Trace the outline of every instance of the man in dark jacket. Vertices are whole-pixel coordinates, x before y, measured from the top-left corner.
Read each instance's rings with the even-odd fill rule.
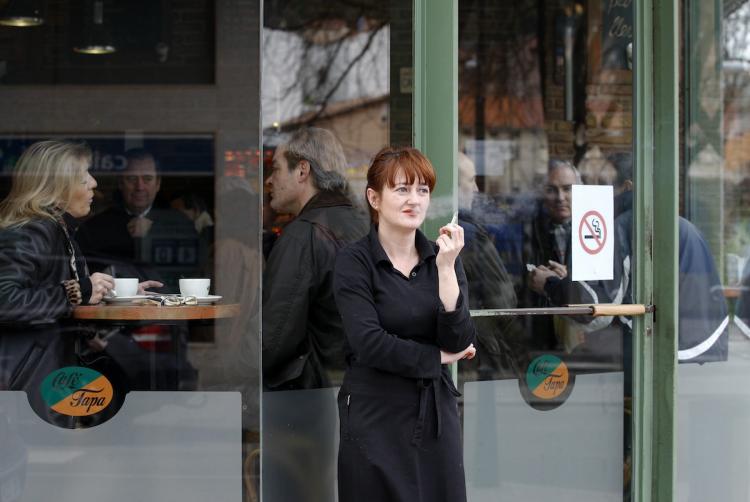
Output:
[[[270,190],[271,206],[277,213],[291,214],[295,217],[284,229],[269,255],[264,275],[263,308],[263,368],[265,387],[275,390],[330,387],[327,371],[344,369],[343,343],[344,334],[332,292],[332,273],[337,251],[345,244],[356,241],[367,233],[368,225],[363,213],[354,207],[348,195],[347,182],[343,175],[346,163],[341,146],[333,134],[324,129],[311,128],[297,131],[288,142],[278,147],[274,155],[272,172],[266,182]]]
[[[508,309],[517,307],[517,298],[512,279],[506,268],[491,236],[483,224],[481,217],[473,211],[473,201],[479,190],[476,183],[476,169],[474,163],[466,154],[459,152],[458,165],[458,222],[464,228],[465,242],[461,257],[469,287],[469,305],[471,310],[484,309]],[[477,355],[473,360],[462,362],[464,371],[476,370],[478,380],[488,380],[506,378],[518,378],[520,369],[525,362],[526,356],[522,341],[522,327],[518,322],[517,318],[509,316],[477,317],[473,319],[477,330]]]
[[[264,473],[275,482],[264,484],[264,500],[332,500],[335,475],[336,400],[331,387],[337,383],[330,377],[337,373],[343,376],[345,335],[333,295],[332,277],[337,251],[346,244],[359,240],[370,229],[365,214],[354,207],[348,195],[347,183],[343,175],[346,165],[341,145],[331,132],[317,128],[299,130],[275,151],[271,175],[266,182],[270,195],[270,206],[276,212],[294,216],[276,241],[267,259],[263,284],[262,359],[264,388],[268,390],[286,392],[265,392],[262,409],[265,441],[263,459]]]
[[[161,179],[158,162],[152,154],[142,149],[132,149],[125,152],[126,166],[118,180],[117,204],[94,216],[81,226],[78,239],[93,271],[108,270],[118,277],[139,277],[141,281],[154,278],[165,284],[164,293],[176,293],[178,289],[177,279],[182,276],[189,277],[200,270],[198,236],[192,221],[177,209],[156,207],[155,202],[161,186]],[[151,291],[160,291],[151,286]]]
[[[524,260],[528,270],[524,277],[524,286],[519,296],[519,305],[525,307],[550,307],[551,302],[547,288],[549,282],[567,276],[571,260],[571,233],[572,185],[581,183],[579,174],[571,163],[558,160],[550,160],[539,209],[533,220],[526,226],[524,240]],[[528,324],[527,332],[532,337],[529,341],[533,349],[546,350],[569,348],[575,344],[576,330],[565,318],[554,318],[550,316],[535,316],[525,319]],[[564,303],[576,303],[571,300]]]

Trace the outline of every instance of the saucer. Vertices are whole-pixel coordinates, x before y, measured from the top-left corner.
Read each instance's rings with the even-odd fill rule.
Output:
[[[137,300],[142,300],[148,298],[148,295],[135,295],[131,296],[119,296],[115,297],[107,296],[103,297],[102,300],[107,303],[116,304],[126,304],[131,303]]]
[[[197,296],[196,298],[199,305],[207,305],[216,303],[222,299],[222,296],[218,295],[208,295],[206,296]]]

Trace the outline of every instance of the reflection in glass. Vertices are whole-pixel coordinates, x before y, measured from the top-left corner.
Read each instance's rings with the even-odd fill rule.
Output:
[[[170,322],[109,320],[84,323],[62,320],[71,326],[58,340],[70,348],[38,343],[29,351],[21,351],[18,345],[40,340],[34,335],[49,326],[23,326],[12,351],[0,350],[0,389],[8,389],[7,380],[31,379],[27,391],[33,402],[39,398],[31,367],[42,376],[50,369],[39,361],[45,351],[62,354],[70,364],[94,367],[111,379],[121,408],[106,421],[96,418],[75,418],[76,427],[96,432],[124,420],[137,404],[136,393],[155,391],[147,406],[165,411],[170,404],[159,395],[180,390],[188,402],[194,392],[238,391],[243,402],[220,408],[223,420],[231,422],[234,447],[225,453],[227,491],[214,492],[221,498],[252,497],[259,492],[260,393],[260,272],[263,266],[260,241],[261,171],[259,45],[260,7],[257,2],[215,2],[211,0],[102,2],[62,2],[43,0],[34,3],[42,7],[45,23],[32,29],[2,28],[0,84],[13,86],[13,92],[1,94],[4,137],[0,138],[0,197],[9,193],[11,173],[21,154],[38,140],[70,138],[91,147],[91,173],[98,184],[93,195],[92,214],[70,237],[91,252],[90,267],[111,276],[158,280],[165,286],[148,286],[159,293],[178,294],[180,278],[210,278],[211,291],[240,315],[230,318]],[[146,432],[156,430],[152,424],[137,431],[128,451],[131,465],[151,468],[150,488],[159,486],[145,498],[207,498],[200,488],[183,494],[186,457],[154,456],[149,448],[163,444]],[[166,422],[180,423],[175,414],[195,418],[188,429],[172,428],[167,437],[181,431],[172,453],[200,445],[209,452],[221,443],[210,414],[201,415],[194,406],[167,413]],[[93,56],[73,52],[84,44],[98,4],[97,19],[110,35],[116,53]],[[111,432],[97,436],[92,447],[111,456]],[[76,490],[58,475],[56,497],[62,501]],[[53,473],[60,465],[41,461],[37,452],[29,457],[31,464]],[[125,471],[107,476],[109,485],[133,483]],[[58,456],[74,454],[82,435],[75,435]],[[37,258],[65,257],[65,249]],[[66,291],[57,282],[51,289]],[[7,242],[0,253],[9,252]]]
[[[618,216],[628,211],[632,187],[632,162],[617,160],[632,151],[632,77],[627,48],[633,41],[633,2],[553,2],[484,0],[459,2],[459,170],[457,190],[462,223],[468,229],[465,262],[480,345],[477,360],[459,364],[459,378],[471,392],[474,400],[465,399],[465,431],[487,441],[466,441],[467,477],[473,497],[489,497],[493,486],[513,500],[540,500],[547,492],[584,500],[618,500],[629,495],[630,439],[626,405],[630,397],[630,318],[553,315],[492,316],[481,309],[562,307],[571,304],[632,303],[631,224],[611,222],[616,229],[613,281],[572,281],[572,204],[572,185],[580,184],[613,185]],[[534,438],[545,437],[545,449],[564,448],[565,438],[546,432],[566,429],[575,436],[573,420],[602,425],[608,445],[597,453],[608,474],[582,460],[570,463],[578,471],[560,479],[530,479],[510,467],[515,460],[505,456],[509,432],[529,425],[519,411],[529,410],[538,420]],[[607,405],[608,414],[595,416],[591,408]],[[495,380],[496,386],[473,384],[473,380]],[[505,392],[500,409],[495,400],[500,387]],[[571,482],[579,474],[591,481]],[[520,413],[502,411],[509,406]]]
[[[364,205],[365,176],[371,157],[388,143],[411,143],[411,88],[399,85],[398,75],[411,68],[411,5],[407,2],[280,2],[264,1],[262,122],[265,152],[264,237],[263,321],[264,429],[264,497],[275,500],[331,500],[335,495],[337,428],[335,388],[341,384],[344,368],[343,333],[333,299],[331,276],[336,253],[342,246],[365,235],[370,227]],[[312,191],[296,190],[295,179],[301,175]]]
[[[747,186],[750,175],[748,168],[750,157],[746,139],[748,135],[748,68],[750,7],[747,2],[728,3],[683,1],[681,5],[684,13],[681,101],[680,118],[685,125],[681,138],[680,195],[679,361],[690,363],[678,366],[678,399],[676,416],[678,421],[677,498],[691,501],[712,498],[730,501],[745,501],[750,495],[744,475],[736,475],[750,465],[745,426],[749,416],[745,387],[734,384],[748,372],[750,356],[750,320],[748,222]]]

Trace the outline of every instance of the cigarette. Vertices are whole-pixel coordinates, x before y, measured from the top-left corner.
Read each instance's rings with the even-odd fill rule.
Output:
[[[454,212],[450,224],[455,225],[457,225],[458,221],[458,211]]]

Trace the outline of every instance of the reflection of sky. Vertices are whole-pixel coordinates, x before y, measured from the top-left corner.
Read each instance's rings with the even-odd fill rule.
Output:
[[[339,48],[337,42],[326,45],[318,44],[308,44],[298,33],[279,30],[263,29],[262,67],[262,128],[270,127],[276,122],[282,123],[318,108],[313,103],[305,103],[306,96],[316,98],[326,95],[331,88],[367,45],[371,32],[359,33],[344,40]],[[389,88],[389,27],[385,26],[375,35],[367,51],[352,67],[331,97],[330,103],[387,95]],[[322,85],[316,84],[326,67],[330,67],[327,75],[322,78]]]
[[[726,59],[733,60],[741,60],[750,62],[750,3],[747,2],[730,15],[724,20],[724,48]]]

